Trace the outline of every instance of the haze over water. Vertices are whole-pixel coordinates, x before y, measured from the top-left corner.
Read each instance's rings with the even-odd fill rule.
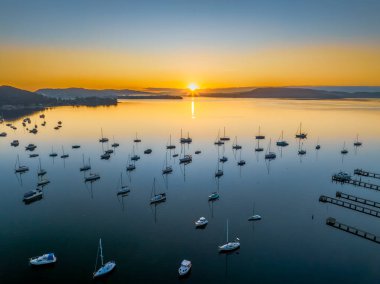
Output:
[[[177,270],[182,259],[191,259],[193,266],[190,277],[182,282],[195,283],[377,283],[380,276],[377,244],[329,227],[325,225],[326,218],[331,216],[346,224],[380,235],[379,222],[377,218],[317,201],[320,195],[335,196],[336,190],[380,202],[379,192],[331,183],[331,174],[342,170],[352,173],[356,167],[380,173],[380,130],[377,126],[380,116],[380,100],[303,101],[289,100],[221,99],[187,98],[182,100],[144,101],[121,101],[117,106],[92,108],[86,107],[62,107],[45,110],[47,127],[41,127],[42,120],[37,113],[31,116],[32,125],[38,123],[38,135],[29,134],[21,125],[22,119],[11,122],[19,128],[14,131],[1,124],[0,131],[8,131],[8,136],[0,139],[0,170],[2,177],[0,248],[0,278],[3,283],[22,283],[40,281],[44,283],[91,283],[99,237],[102,237],[105,260],[115,260],[118,268],[103,282],[112,283],[178,283]],[[181,127],[185,137],[188,131],[194,142],[185,146],[185,152],[193,155],[193,162],[185,167],[169,155],[168,163],[175,169],[165,180],[161,174],[170,133],[178,154],[182,153],[179,142]],[[44,198],[27,206],[21,201],[25,192],[35,189],[37,180],[38,158],[29,158],[24,146],[33,142],[51,183],[44,188]],[[230,159],[223,166],[224,176],[219,179],[220,200],[208,203],[208,195],[219,187],[214,175],[217,165],[218,147],[214,145],[219,129],[222,136],[224,126],[231,141],[225,144],[225,155]],[[53,268],[37,270],[28,267],[28,258],[50,251],[55,252],[59,261]],[[241,249],[229,255],[218,254],[218,246],[226,242],[226,222],[229,218],[230,239],[241,238]],[[83,183],[83,173],[79,172],[83,155],[91,158],[92,172],[99,173],[102,178],[91,185]],[[113,135],[120,145],[108,161],[100,160],[102,145],[99,141],[101,128],[110,141],[109,148],[113,142]],[[157,182],[157,190],[167,192],[167,201],[153,207],[149,203],[154,176]],[[308,136],[303,145],[308,153],[302,157],[297,155],[299,145],[294,136],[300,123]],[[127,160],[135,144],[135,152],[142,157],[136,164],[136,170],[128,175],[126,171]],[[121,172],[131,188],[130,194],[123,198],[116,196]],[[18,153],[22,164],[29,166],[30,171],[20,177],[14,174],[14,166]],[[235,135],[242,147],[241,156],[247,163],[241,168],[236,165],[241,154],[231,150]],[[263,159],[270,139],[277,158],[269,163]],[[260,142],[265,152],[254,153],[259,125],[266,139]],[[205,230],[196,230],[193,222],[202,216],[210,220]],[[290,146],[282,148],[274,146],[282,131]],[[262,215],[262,221],[252,223],[247,221],[254,205],[255,213]],[[354,149],[353,143],[358,133],[363,147]],[[62,145],[70,157],[64,161],[60,158]],[[19,148],[13,148],[8,144],[15,139],[21,140]],[[349,152],[345,157],[340,154],[344,141]],[[49,157],[52,145],[59,155],[54,159]],[[52,129],[60,119],[64,124],[59,131]],[[137,145],[132,141],[137,133],[142,142]],[[144,156],[143,151],[151,147],[152,154]],[[70,149],[73,144],[82,145],[79,150]],[[314,149],[319,137],[320,151]],[[197,150],[203,151],[200,155],[193,154]],[[219,146],[220,157],[224,148]]]

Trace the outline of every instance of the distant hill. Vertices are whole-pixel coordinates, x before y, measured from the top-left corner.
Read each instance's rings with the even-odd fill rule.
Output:
[[[67,100],[47,97],[37,93],[24,90],[16,88],[9,86],[0,86],[0,107],[4,109],[20,108],[41,107],[57,106],[68,105],[84,105],[88,106],[107,105],[113,105],[117,104],[117,99],[109,97],[108,98],[90,97],[79,98]]]
[[[9,86],[0,86],[0,105],[22,105],[24,106],[35,105],[51,103],[55,102],[56,100],[51,99],[35,93],[20,89]]]
[[[266,88],[258,88],[248,91],[241,92],[221,93],[200,93],[200,96],[207,97],[237,98],[272,98],[295,99],[332,99],[355,98],[380,98],[380,92],[352,92],[332,91],[302,88],[273,87],[268,87]]]
[[[97,89],[74,88],[65,88],[61,89],[40,89],[35,92],[47,97],[63,99],[85,98],[89,97],[110,98],[114,98],[126,96],[141,95],[157,95],[150,92],[146,92],[127,89],[117,90],[113,89],[95,90]]]

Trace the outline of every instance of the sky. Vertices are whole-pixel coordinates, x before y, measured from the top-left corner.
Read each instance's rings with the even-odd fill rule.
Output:
[[[79,87],[102,89],[107,88],[185,88],[192,82],[203,88],[220,88],[254,86],[371,86],[380,85],[380,1],[374,0],[295,0],[291,1],[281,0],[246,0],[155,1],[67,0],[63,1],[43,0],[24,1],[14,0],[0,0],[0,85],[10,85],[30,90],[48,87],[52,88]]]

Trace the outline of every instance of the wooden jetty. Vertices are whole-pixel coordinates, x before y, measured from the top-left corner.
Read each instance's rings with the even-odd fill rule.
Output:
[[[352,195],[351,195],[341,192],[337,191],[339,192],[336,192],[336,197],[349,200],[352,201],[370,206],[375,207],[380,209],[380,202],[377,202]]]
[[[340,178],[335,175],[332,176],[332,181],[343,183],[351,184],[355,186],[358,186],[374,190],[380,191],[380,185],[364,182],[360,180],[352,179],[347,179]]]
[[[375,210],[348,202],[343,201],[338,199],[322,195],[321,195],[319,199],[319,201],[325,203],[330,203],[339,206],[356,211],[369,215],[380,218],[380,211]]]
[[[352,234],[366,239],[377,243],[380,243],[380,237],[357,228],[346,225],[338,222],[335,218],[330,217],[326,219],[326,224],[330,226],[341,230]]]
[[[380,179],[380,174],[370,172],[362,170],[363,169],[355,169],[354,172],[355,175],[357,175],[369,177],[373,178]]]

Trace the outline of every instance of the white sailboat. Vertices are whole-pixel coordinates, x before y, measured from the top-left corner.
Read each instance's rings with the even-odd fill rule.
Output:
[[[231,242],[230,243],[228,239],[229,237],[229,233],[228,222],[228,218],[227,220],[227,232],[226,237],[227,235],[227,240],[226,244],[219,246],[219,251],[222,252],[227,252],[235,250],[239,248],[240,246],[240,239],[238,238]]]
[[[116,267],[116,262],[114,261],[108,261],[108,262],[104,264],[103,256],[103,252],[101,238],[99,241],[99,246],[97,255],[96,259],[95,270],[93,274],[93,278],[96,278],[107,275],[108,274]],[[97,269],[97,265],[98,255],[100,251],[101,265],[99,269]]]
[[[256,215],[254,211],[254,207],[253,205],[252,217],[251,215],[248,219],[248,221],[254,221],[261,220],[261,216],[257,214]]]

